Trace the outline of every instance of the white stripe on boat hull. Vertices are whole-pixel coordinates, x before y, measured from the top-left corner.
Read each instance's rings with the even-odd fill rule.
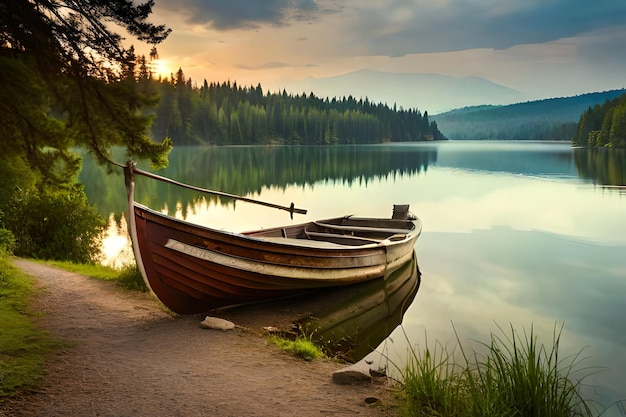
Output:
[[[170,238],[165,245],[166,248],[209,262],[240,270],[246,271],[259,274],[277,276],[296,279],[332,280],[349,280],[356,275],[362,277],[365,275],[374,278],[383,276],[385,271],[385,264],[364,267],[331,269],[297,267],[265,263],[231,256],[196,247]]]

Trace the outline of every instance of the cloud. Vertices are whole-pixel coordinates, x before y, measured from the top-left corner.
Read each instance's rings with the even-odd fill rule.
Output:
[[[474,49],[488,49],[503,50],[519,45],[544,43],[577,36],[626,22],[626,0],[604,0],[598,3],[585,0],[376,0],[365,2],[355,0],[160,0],[157,6],[184,17],[185,24],[199,26],[224,32],[234,30],[253,30],[268,26],[277,28],[292,26],[302,22],[315,23],[317,31],[337,33],[337,37],[329,47],[343,47],[346,55],[369,55],[402,56],[411,54],[458,51]]]
[[[593,3],[581,0],[559,0],[545,1],[529,0],[522,2],[516,0],[480,1],[453,0],[428,2],[401,0],[376,1],[375,7],[362,7],[355,3],[349,12],[343,13],[346,17],[350,14],[351,29],[364,39],[362,53],[377,55],[402,56],[407,54],[454,51],[483,48],[490,48],[500,50],[523,44],[542,43],[579,35],[612,25],[622,24],[626,19],[626,3],[622,0],[609,0]]]
[[[220,0],[162,0],[158,6],[171,11],[178,12],[185,15],[187,24],[210,26],[214,29],[222,31],[236,29],[255,29],[262,25],[282,26],[288,25],[290,21],[296,21],[311,18],[318,8],[315,0],[230,0],[226,1]]]
[[[607,66],[614,66],[626,67],[626,55],[621,52],[626,44],[626,25],[603,28],[586,36],[580,38],[578,44],[578,54],[585,57],[590,62],[594,62],[601,63]]]
[[[182,57],[179,65],[195,79],[209,78],[232,79],[279,88],[292,81],[335,76],[366,68],[395,73],[436,73],[459,77],[468,76],[481,77],[522,92],[530,99],[572,95],[624,87],[623,70],[626,56],[622,51],[626,36],[626,0],[605,0],[593,3],[574,0],[352,0],[156,0],[155,17],[172,26],[173,33],[159,49],[163,56]],[[383,100],[391,102],[398,100],[389,92]],[[423,107],[424,103],[421,98],[415,105]]]

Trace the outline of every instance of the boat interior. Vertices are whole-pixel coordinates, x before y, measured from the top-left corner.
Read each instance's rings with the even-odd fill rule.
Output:
[[[408,234],[416,228],[414,224],[405,220],[385,219],[377,219],[357,218],[348,216],[339,218],[318,221],[292,226],[267,229],[243,234],[266,240],[278,241],[284,239],[306,241],[319,242],[326,242],[338,245],[349,246],[359,246],[377,244],[386,240],[393,241],[404,240]]]

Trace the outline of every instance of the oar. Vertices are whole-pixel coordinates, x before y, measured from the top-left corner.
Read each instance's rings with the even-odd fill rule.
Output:
[[[222,192],[206,189],[186,184],[136,168],[134,162],[129,161],[126,167],[129,171],[132,179],[133,172],[134,173],[150,178],[169,183],[185,188],[197,191],[204,193],[247,202],[261,205],[282,210],[288,211],[293,220],[293,213],[306,214],[308,210],[304,209],[295,208],[293,201],[289,207],[252,199],[245,197]]]

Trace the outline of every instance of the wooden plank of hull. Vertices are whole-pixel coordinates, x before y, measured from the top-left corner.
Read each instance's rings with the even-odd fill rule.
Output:
[[[185,222],[167,217],[140,206],[134,206],[138,245],[146,277],[153,292],[169,309],[182,314],[197,313],[224,306],[246,303],[280,297],[325,286],[344,285],[383,277],[386,272],[410,258],[416,235],[399,244],[368,245],[364,247],[316,248],[279,244],[249,237],[221,232],[206,228],[197,229]]]
[[[336,248],[317,248],[288,245],[282,245],[274,241],[268,241],[243,235],[229,233],[206,228],[190,229],[188,224],[177,219],[169,218],[136,206],[136,215],[143,218],[147,219],[150,226],[148,240],[164,246],[170,238],[192,246],[241,258],[280,265],[291,265],[313,267],[323,267],[327,265],[347,268],[357,266],[375,265],[386,261],[379,257],[385,254],[381,246],[373,245],[369,247],[345,246],[340,249]]]

